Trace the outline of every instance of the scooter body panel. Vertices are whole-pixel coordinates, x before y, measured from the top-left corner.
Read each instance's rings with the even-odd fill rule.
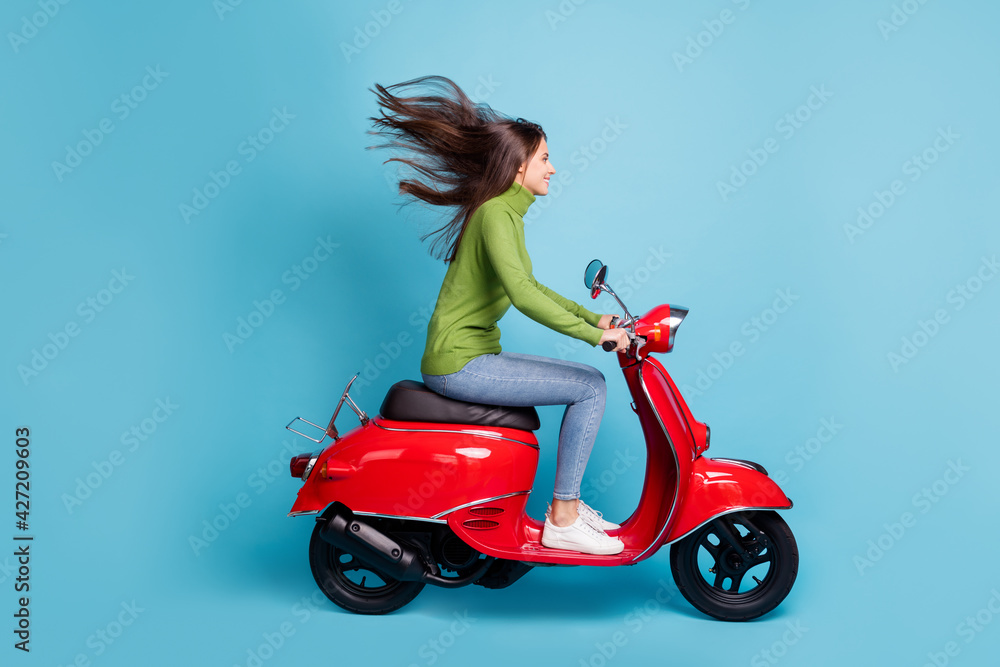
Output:
[[[706,522],[718,516],[742,509],[788,509],[792,507],[792,503],[771,478],[750,466],[735,462],[700,457],[692,463],[690,479],[685,496],[681,501],[676,520],[672,523],[663,543],[677,541]]]
[[[450,511],[479,500],[530,492],[538,462],[538,444],[533,433],[516,429],[435,423],[394,421],[376,417],[367,424],[351,430],[323,451],[299,493],[290,515],[318,513],[337,500],[356,513],[440,520]]]
[[[526,515],[525,508],[528,494],[524,493],[493,501],[479,503],[451,512],[447,517],[449,526],[461,540],[482,553],[504,559],[536,563],[571,565],[598,565],[609,566],[620,565],[630,561],[639,552],[628,549],[616,555],[595,555],[544,547],[540,542],[544,523]]]
[[[647,454],[645,475],[642,492],[636,511],[624,522],[617,536],[625,543],[626,550],[633,549],[636,553],[628,562],[633,563],[652,556],[674,517],[678,503],[686,495],[693,448],[693,437],[684,413],[684,407],[675,400],[669,377],[658,361],[648,358],[638,364],[620,353],[619,360],[643,431]]]

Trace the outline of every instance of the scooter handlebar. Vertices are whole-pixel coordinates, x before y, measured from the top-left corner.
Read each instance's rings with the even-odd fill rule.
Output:
[[[609,352],[614,350],[616,347],[616,343],[612,341],[606,341],[602,343],[602,349]],[[632,344],[635,344],[639,337],[631,331],[626,330],[626,334],[627,334]]]

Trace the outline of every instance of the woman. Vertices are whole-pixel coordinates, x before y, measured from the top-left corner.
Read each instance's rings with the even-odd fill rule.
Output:
[[[543,546],[597,554],[617,554],[625,548],[622,542],[604,531],[619,528],[580,500],[581,481],[604,410],[606,391],[605,378],[599,370],[584,364],[539,356],[501,351],[498,322],[511,305],[539,323],[595,346],[611,340],[621,352],[629,343],[625,330],[611,327],[612,314],[598,315],[538,283],[532,276],[532,264],[525,248],[523,217],[537,197],[547,195],[550,176],[556,171],[550,162],[545,132],[536,123],[504,117],[485,104],[474,104],[455,83],[445,77],[427,76],[387,87],[375,84],[382,115],[372,119],[377,134],[391,139],[385,146],[414,152],[414,158],[389,158],[412,167],[430,183],[414,179],[400,181],[399,192],[435,205],[455,208],[455,214],[444,225],[421,238],[435,235],[430,252],[449,264],[430,322],[420,369],[425,384],[435,392],[457,400],[507,406],[567,405],[560,430],[554,491],[541,538]],[[439,94],[404,97],[389,91],[426,84]]]

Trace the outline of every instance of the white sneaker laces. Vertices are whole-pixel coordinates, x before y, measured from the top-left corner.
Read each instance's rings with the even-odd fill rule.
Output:
[[[594,509],[589,506],[581,500],[579,500],[578,510],[581,510],[585,513],[589,513],[593,516],[599,521],[603,521],[603,515],[601,512]]]
[[[596,530],[601,536],[610,537],[600,526],[603,519],[603,514],[587,505],[582,499],[578,499],[578,514],[584,518],[584,524]],[[551,516],[551,504],[547,504],[546,517]],[[597,525],[593,525],[595,522]]]
[[[603,532],[584,520],[580,523],[578,527],[582,529],[586,533],[598,539],[608,539],[608,536]]]

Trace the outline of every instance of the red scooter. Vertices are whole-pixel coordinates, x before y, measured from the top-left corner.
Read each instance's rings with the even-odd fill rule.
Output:
[[[594,299],[604,290],[616,299],[626,315],[617,325],[628,330],[631,345],[617,356],[646,440],[647,463],[639,507],[612,533],[624,542],[624,551],[614,555],[595,555],[544,547],[540,541],[543,523],[524,512],[533,485],[540,450],[534,432],[540,425],[535,408],[484,405],[443,398],[419,382],[404,380],[390,387],[377,416],[369,418],[349,396],[350,380],[326,428],[296,417],[286,428],[321,445],[327,435],[334,441],[314,453],[296,456],[290,462],[291,475],[305,481],[288,516],[318,514],[309,549],[310,567],[320,588],[335,604],[355,613],[378,614],[394,611],[411,601],[427,583],[447,588],[476,584],[488,588],[508,587],[533,567],[565,565],[617,566],[638,564],[669,543],[671,571],[679,590],[694,607],[717,619],[731,621],[754,619],[774,609],[788,595],[798,572],[798,549],[789,527],[774,510],[791,509],[792,503],[760,465],[747,461],[702,456],[709,446],[710,427],[694,418],[667,371],[649,354],[671,352],[677,330],[688,310],[661,304],[636,320],[606,282],[607,267],[595,259],[586,269],[585,282]],[[361,424],[341,436],[334,423],[344,403],[358,415]],[[300,421],[318,430],[318,440],[292,427]]]

